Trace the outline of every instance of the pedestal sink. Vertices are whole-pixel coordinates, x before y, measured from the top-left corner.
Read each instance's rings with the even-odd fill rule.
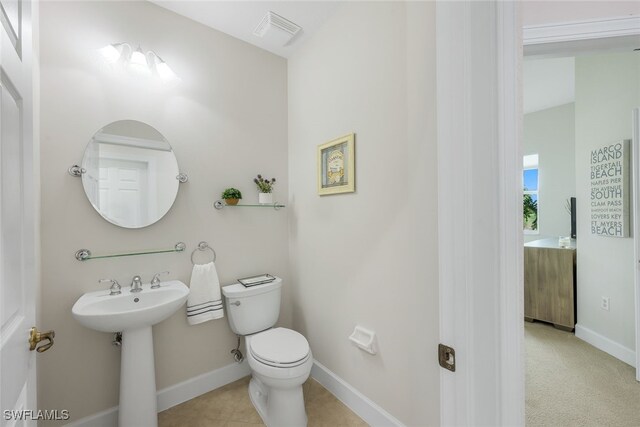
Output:
[[[149,284],[141,286],[143,291],[132,293],[130,287],[123,287],[120,295],[111,295],[109,290],[90,292],[81,296],[72,308],[73,317],[85,327],[103,332],[122,332],[122,343],[119,404],[119,427],[157,427],[157,408],[152,330],[152,326],[168,318],[184,304],[189,294],[189,288],[181,281],[167,281],[162,283],[159,288],[151,289]]]

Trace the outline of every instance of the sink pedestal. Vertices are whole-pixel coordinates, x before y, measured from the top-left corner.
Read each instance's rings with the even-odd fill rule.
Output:
[[[119,427],[157,427],[157,402],[152,332],[151,326],[122,331],[119,414]]]

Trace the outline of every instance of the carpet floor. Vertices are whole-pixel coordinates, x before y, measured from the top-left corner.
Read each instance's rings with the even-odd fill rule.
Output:
[[[582,426],[640,426],[640,384],[635,379],[635,369],[579,339],[572,333],[561,331],[548,324],[525,322],[526,374],[526,422],[528,427],[549,426],[560,426],[565,427]]]

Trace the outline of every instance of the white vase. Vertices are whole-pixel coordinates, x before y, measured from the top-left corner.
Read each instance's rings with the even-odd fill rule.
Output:
[[[273,204],[273,194],[271,193],[259,193],[259,203],[262,204]]]

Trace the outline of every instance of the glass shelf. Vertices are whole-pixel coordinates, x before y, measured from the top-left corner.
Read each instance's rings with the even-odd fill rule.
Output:
[[[266,208],[272,208],[276,210],[286,207],[286,205],[277,202],[270,204],[246,204],[228,205],[221,200],[217,200],[214,204],[214,207],[219,210],[227,207],[236,208],[243,207]]]
[[[134,252],[128,252],[115,254],[97,255],[93,255],[91,251],[87,249],[81,249],[76,252],[75,256],[78,261],[84,261],[92,259],[97,259],[110,258],[131,256],[144,255],[165,253],[176,252],[182,252],[186,249],[186,245],[182,242],[178,242],[172,249],[146,250]]]

